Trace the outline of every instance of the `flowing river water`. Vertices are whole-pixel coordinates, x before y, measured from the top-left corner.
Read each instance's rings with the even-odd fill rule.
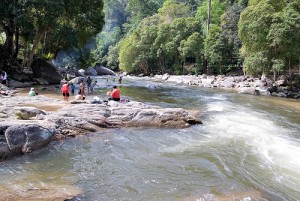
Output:
[[[300,200],[300,101],[260,96],[243,95],[219,90],[157,82],[139,79],[126,79],[121,87],[122,95],[130,99],[164,107],[179,107],[187,109],[197,109],[201,111],[200,117],[204,124],[184,129],[157,129],[133,128],[109,129],[103,132],[81,136],[64,141],[54,142],[44,149],[24,156],[0,162],[0,187],[10,185],[17,189],[26,186],[31,186],[55,184],[59,185],[63,184],[74,185],[82,190],[82,194],[76,200],[160,200],[173,201],[182,200],[186,201],[239,200],[247,201],[254,200]],[[106,79],[98,78],[100,85],[106,85]],[[107,89],[103,88],[95,93],[104,94]]]

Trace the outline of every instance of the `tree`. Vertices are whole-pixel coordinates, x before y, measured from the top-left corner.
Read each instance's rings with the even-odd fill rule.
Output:
[[[300,35],[298,34],[300,27],[300,2],[294,1],[290,1],[287,5],[281,12],[275,14],[273,20],[268,36],[268,40],[274,56],[273,57],[273,65],[272,69],[278,72],[283,69],[284,69],[286,63],[289,68],[289,72],[291,75],[291,66],[297,63],[297,59],[300,63]],[[299,67],[299,73],[300,71],[300,65]]]
[[[241,14],[239,22],[239,36],[242,42],[242,54],[245,58],[244,68],[247,72],[252,73],[264,73],[268,74],[271,69],[272,52],[269,41],[267,39],[268,34],[272,24],[274,15],[282,10],[284,6],[284,0],[277,1],[273,0],[264,0],[256,2],[253,1]],[[255,67],[250,65],[259,65],[260,67]],[[261,62],[258,60],[261,59]]]
[[[5,30],[6,38],[5,44],[1,48],[2,52],[6,52],[6,54],[1,56],[2,60],[13,58],[14,52],[10,50],[14,49],[13,41],[16,43],[15,48],[18,51],[19,43],[19,35],[22,39],[25,46],[31,47],[29,54],[24,56],[28,57],[26,64],[30,66],[34,55],[40,47],[42,38],[46,38],[49,41],[47,51],[50,51],[56,54],[61,48],[82,46],[93,36],[102,29],[104,15],[102,11],[103,5],[102,1],[96,0],[88,0],[84,1],[74,0],[58,0],[54,1],[44,0],[19,1],[15,0],[12,1],[4,0],[0,7],[1,25],[3,30]]]
[[[214,24],[219,25],[220,23],[220,17],[223,13],[225,8],[225,4],[220,2],[219,0],[212,0],[211,3],[210,22],[210,24]],[[208,34],[207,29],[208,25],[208,9],[209,5],[208,1],[204,1],[204,2],[198,9],[195,17],[202,23],[202,27],[204,31],[205,29],[204,35],[206,35]]]

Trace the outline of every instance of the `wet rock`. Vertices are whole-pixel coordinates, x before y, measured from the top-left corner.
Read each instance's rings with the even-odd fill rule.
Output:
[[[252,87],[242,87],[244,88],[239,88],[239,93],[244,94],[256,95],[255,94],[256,89]]]
[[[52,129],[52,130],[42,127],[38,125],[15,125],[10,127],[5,131],[5,135],[6,141],[11,152],[18,153],[22,152],[25,153],[30,152],[39,148],[43,147],[48,144],[51,140],[52,137],[54,136],[55,130]]]
[[[20,119],[24,120],[28,120],[32,118],[32,117],[36,117],[38,115],[46,115],[46,113],[42,110],[32,107],[18,107],[20,108],[15,108],[17,118]]]
[[[0,196],[1,200],[22,201],[64,201],[74,199],[80,194],[82,193],[80,189],[76,187],[68,185],[62,185],[48,184],[44,182],[40,183],[32,181],[31,181],[29,186],[29,184],[24,183],[23,185],[24,181],[21,181],[16,184],[12,186],[11,185],[1,186],[0,185],[1,189]],[[27,181],[31,180],[31,178],[25,178],[26,182]]]

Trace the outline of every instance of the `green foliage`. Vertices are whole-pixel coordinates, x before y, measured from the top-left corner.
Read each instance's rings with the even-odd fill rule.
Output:
[[[11,1],[5,0],[1,2],[0,11],[0,16],[3,23],[1,25],[6,35],[6,43],[9,45],[1,48],[13,48],[12,43],[16,35],[20,36],[21,40],[13,42],[20,43],[27,47],[31,46],[32,47],[27,57],[29,57],[29,66],[33,55],[37,53],[39,48],[44,48],[45,52],[49,52],[55,54],[62,49],[67,49],[73,47],[82,47],[88,40],[102,29],[104,15],[102,11],[103,5],[102,1],[96,0],[88,0],[84,1],[76,0],[58,0],[54,1],[46,0],[16,1]],[[39,45],[44,37],[46,47]],[[19,52],[10,52],[10,56]]]
[[[258,1],[252,0],[247,8],[242,12],[239,24],[239,35],[243,44],[242,53],[245,58],[244,68],[251,73],[268,72],[272,71],[277,72],[284,70],[288,64],[289,65],[299,57],[299,46],[300,42],[299,38],[299,34],[296,34],[299,29],[300,24],[299,9],[300,4],[298,0],[288,2],[284,0],[266,0]]]
[[[43,58],[47,60],[53,59],[55,55],[51,53],[45,53],[47,54],[43,54]]]
[[[163,7],[158,10],[159,15],[164,17],[165,21],[170,23],[173,20],[177,18],[182,18],[189,17],[191,16],[190,12],[190,8],[183,3],[177,3],[177,1],[175,0],[168,0],[164,2]]]
[[[220,18],[223,13],[224,13],[225,7],[225,3],[218,0],[212,0],[211,5],[211,14],[210,23],[212,24],[219,25],[220,23]],[[202,26],[203,30],[206,30],[208,17],[208,11],[207,13],[208,7],[208,1],[204,1],[203,3],[198,9],[195,17],[202,22]],[[204,35],[206,35],[209,33],[204,32]]]

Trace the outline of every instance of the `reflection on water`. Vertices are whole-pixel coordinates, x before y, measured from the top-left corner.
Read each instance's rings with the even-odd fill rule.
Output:
[[[220,90],[185,86],[140,80],[136,81],[125,78],[121,88],[122,95],[131,99],[165,107],[178,107],[198,109],[201,111],[201,118],[204,124],[185,129],[115,129],[54,143],[46,149],[18,158],[0,163],[0,186],[7,185],[13,186],[20,183],[25,186],[35,182],[39,182],[74,185],[82,189],[83,193],[77,200],[199,200],[203,201],[214,200],[300,200],[300,194],[300,117],[299,101],[257,96],[250,96],[224,92]],[[96,95],[105,98],[105,93],[114,83],[105,79],[98,78],[101,87],[96,90]]]

